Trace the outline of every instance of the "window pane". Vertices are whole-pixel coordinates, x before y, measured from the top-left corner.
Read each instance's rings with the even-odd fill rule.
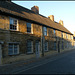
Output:
[[[31,23],[26,23],[27,25],[27,32],[31,33]]]
[[[47,31],[47,29],[48,28],[44,27],[44,31]]]
[[[17,25],[17,20],[14,20],[14,25]]]
[[[10,19],[10,24],[13,24],[13,19]]]
[[[11,44],[9,44],[8,54],[11,55],[13,54],[13,45]]]
[[[14,54],[17,54],[18,52],[18,48],[16,48],[18,47],[14,48]]]
[[[31,28],[31,23],[27,23],[27,27],[30,28]]]
[[[31,33],[31,28],[27,28],[27,32]]]
[[[31,41],[27,41],[27,46],[30,47],[31,47]]]
[[[55,31],[54,29],[54,33],[55,35]]]
[[[56,42],[54,42],[54,50],[56,50]]]
[[[47,46],[48,48],[48,42],[45,42],[45,50],[46,52],[48,50]]]
[[[14,54],[17,54],[18,52],[18,45],[16,44],[14,44]]]
[[[27,43],[27,52],[32,52],[32,41],[28,40]]]
[[[47,29],[48,28],[44,27],[44,35],[47,35]]]
[[[31,47],[28,47],[27,50],[27,52],[31,52]]]
[[[44,35],[47,35],[47,32],[44,32]]]
[[[11,55],[19,53],[18,52],[18,45],[16,44],[9,44],[8,54]]]
[[[10,29],[17,30],[17,20],[12,18],[10,18]]]
[[[14,28],[15,31],[17,29],[15,25]]]

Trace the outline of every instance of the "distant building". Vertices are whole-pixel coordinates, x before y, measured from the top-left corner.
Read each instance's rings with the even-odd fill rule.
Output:
[[[69,30],[65,28],[62,20],[58,21],[60,22],[58,23],[54,21],[54,16],[52,15],[48,16],[48,18],[40,14],[39,13],[39,7],[37,6],[33,6],[30,11],[29,9],[28,9],[16,4],[12,2],[10,1],[12,0],[8,0],[6,1],[0,1],[0,63],[3,64],[12,62],[16,61],[29,59],[34,58],[41,58],[39,57],[49,55],[53,52],[61,52],[62,50],[65,51],[67,49],[73,49],[74,43],[73,39],[73,35]]]

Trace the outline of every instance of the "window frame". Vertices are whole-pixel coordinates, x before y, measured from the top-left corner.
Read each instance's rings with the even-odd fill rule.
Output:
[[[8,55],[16,55],[19,54],[19,44],[17,43],[9,43],[8,46]],[[12,45],[12,49],[13,51],[12,52],[14,53],[10,54],[9,50],[10,52],[9,47],[10,49],[9,45]],[[17,53],[15,54],[15,45],[17,45]]]
[[[26,24],[27,29],[27,33],[32,33],[32,24],[28,22]],[[30,24],[30,32],[28,32],[28,24]]]
[[[48,50],[48,41],[45,41],[44,48],[44,51],[49,51]],[[45,45],[47,44],[47,50],[45,48],[46,46]]]
[[[47,27],[43,27],[44,32],[44,36],[47,36]],[[45,31],[45,29],[46,29],[46,30]]]
[[[54,28],[53,33],[54,31],[54,37],[56,34],[56,30]]]
[[[9,19],[10,19],[9,29],[9,30],[18,31],[18,19],[10,17]],[[10,27],[13,26],[16,26],[16,30],[15,28],[13,29],[14,28],[11,29]],[[14,21],[16,20],[16,24],[14,25]],[[12,25],[11,24],[11,20],[13,20],[12,24],[13,23]]]
[[[33,53],[33,41],[32,40],[27,40],[27,52],[28,54]],[[28,47],[28,41],[31,41],[31,51],[30,52],[28,52],[28,48],[30,48],[30,47]]]

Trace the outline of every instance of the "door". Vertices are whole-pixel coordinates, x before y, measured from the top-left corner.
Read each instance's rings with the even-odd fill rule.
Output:
[[[38,41],[37,40],[35,46],[36,54],[36,58],[39,58],[40,56],[40,42]]]
[[[1,63],[2,55],[1,44],[0,45],[0,65]]]

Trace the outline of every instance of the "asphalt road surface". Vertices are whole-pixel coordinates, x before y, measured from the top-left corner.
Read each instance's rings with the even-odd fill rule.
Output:
[[[27,69],[19,71],[19,72],[16,73],[21,74],[75,74],[75,50],[70,51],[65,53],[60,54],[57,56],[55,56],[52,60],[50,59],[45,60],[47,61],[42,61],[40,64],[36,65],[33,66]]]

